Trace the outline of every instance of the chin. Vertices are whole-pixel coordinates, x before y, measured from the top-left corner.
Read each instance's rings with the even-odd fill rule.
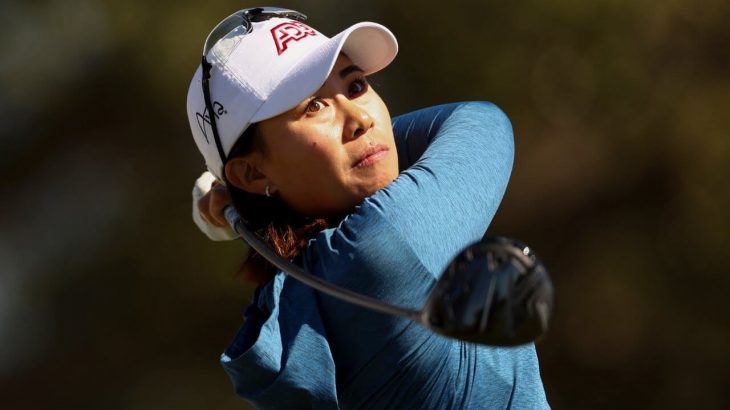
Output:
[[[389,158],[385,158],[372,166],[360,168],[355,168],[351,180],[350,191],[359,199],[358,203],[367,197],[384,188],[394,181],[398,175],[397,162],[393,161]]]
[[[397,176],[397,174],[393,176],[387,175],[380,175],[375,177],[362,187],[358,190],[362,200],[372,195],[378,191],[384,188],[394,181]]]

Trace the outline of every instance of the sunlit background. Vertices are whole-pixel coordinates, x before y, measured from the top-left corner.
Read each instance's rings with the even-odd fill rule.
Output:
[[[310,24],[330,36],[360,20],[383,22],[398,36],[401,51],[394,64],[371,80],[394,114],[444,102],[485,99],[499,104],[512,120],[518,152],[508,192],[489,232],[512,235],[529,243],[547,261],[557,288],[557,310],[553,329],[538,346],[547,397],[555,409],[730,409],[728,302],[728,198],[730,107],[730,8],[726,0],[449,1],[279,1],[278,5],[308,13]],[[0,2],[0,306],[0,409],[247,409],[234,393],[217,358],[239,327],[250,293],[235,274],[242,259],[240,243],[212,243],[196,230],[190,219],[190,189],[204,166],[192,142],[185,113],[185,95],[208,29],[235,9],[262,4],[245,1],[37,0]]]

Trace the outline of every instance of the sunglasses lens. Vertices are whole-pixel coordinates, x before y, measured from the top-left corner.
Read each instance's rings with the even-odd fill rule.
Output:
[[[231,15],[219,23],[208,35],[204,44],[203,55],[207,55],[208,51],[222,38],[236,28],[242,26],[248,31],[250,28],[250,23],[246,17],[244,16],[242,12],[238,12],[232,15]]]
[[[210,50],[219,40],[238,27],[243,27],[245,33],[249,33],[252,29],[252,22],[258,22],[277,17],[282,17],[302,21],[306,20],[306,16],[296,11],[282,8],[268,7],[254,8],[241,10],[229,16],[222,21],[210,32],[205,41],[203,51],[203,56],[207,56],[207,54]]]

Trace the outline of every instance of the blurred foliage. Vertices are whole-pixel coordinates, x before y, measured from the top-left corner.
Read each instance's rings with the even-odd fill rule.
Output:
[[[549,265],[556,283],[558,308],[553,330],[538,346],[548,399],[555,408],[729,408],[728,327],[724,298],[728,290],[728,152],[730,124],[730,8],[726,1],[564,0],[509,2],[344,2],[319,0],[278,3],[307,13],[313,26],[331,35],[360,20],[381,21],[394,31],[402,48],[397,61],[372,79],[394,115],[424,106],[456,100],[488,99],[500,105],[513,120],[518,154],[510,186],[490,233],[507,233],[529,242]],[[250,294],[233,273],[242,259],[240,243],[210,243],[190,223],[189,189],[203,167],[189,135],[184,106],[187,87],[208,29],[233,10],[257,4],[245,1],[37,0],[0,3],[0,34],[6,46],[0,58],[0,175],[3,185],[0,201],[0,406],[4,409],[79,408],[161,409],[246,408],[235,396],[216,358],[235,333]]]

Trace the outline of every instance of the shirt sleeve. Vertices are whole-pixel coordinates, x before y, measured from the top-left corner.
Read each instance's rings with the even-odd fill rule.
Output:
[[[413,309],[421,308],[437,278],[460,251],[483,236],[497,209],[506,188],[513,161],[513,142],[511,126],[506,116],[493,104],[482,102],[468,102],[436,106],[394,118],[394,126],[402,171],[393,183],[369,197],[337,226],[320,232],[303,254],[303,267],[330,282],[388,303]],[[405,319],[377,313],[322,294],[320,313],[337,369],[341,403],[358,402],[373,392],[387,387],[387,375],[394,375],[393,363],[405,364],[404,358],[420,357],[413,363],[437,366],[437,361],[450,351],[454,344],[436,342],[431,333]],[[422,352],[431,352],[427,359]],[[377,373],[384,377],[370,377]]]
[[[398,118],[393,128],[406,144],[404,162],[417,158],[384,193],[373,197],[386,212],[386,217],[406,240],[429,271],[438,277],[455,254],[482,237],[496,212],[506,189],[513,163],[514,147],[511,124],[505,114],[494,104],[482,102],[443,105],[418,111]],[[427,146],[423,155],[418,155],[425,142]]]
[[[357,290],[382,294],[367,283],[372,279],[386,287],[395,283],[382,283],[383,269],[388,267],[396,283],[399,274],[407,276],[415,264],[420,264],[433,279],[439,277],[450,261],[459,251],[482,237],[495,214],[506,188],[513,162],[514,149],[511,125],[505,114],[493,104],[484,102],[469,102],[442,105],[420,110],[398,117],[393,120],[402,171],[394,182],[368,198],[335,229],[323,232],[313,244],[318,257],[318,270],[331,280]],[[369,277],[352,278],[347,272],[358,265],[357,272]]]

